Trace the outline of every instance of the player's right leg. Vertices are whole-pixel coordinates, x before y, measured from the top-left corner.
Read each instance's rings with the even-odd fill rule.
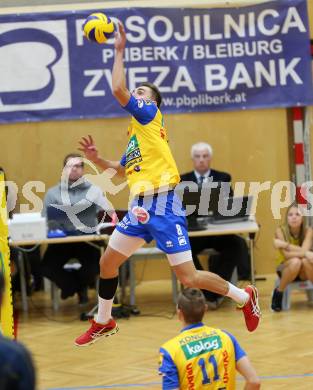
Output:
[[[122,233],[115,229],[110,239],[108,246],[105,251],[100,260],[100,276],[99,285],[98,308],[98,313],[96,321],[91,319],[91,325],[89,329],[75,340],[75,345],[80,346],[86,346],[94,343],[102,337],[106,337],[111,335],[117,333],[118,329],[116,322],[111,316],[113,301],[114,296],[116,292],[118,284],[118,272],[119,268],[125,261],[129,257],[140,247],[144,244],[145,240],[141,237],[129,236]]]
[[[151,235],[155,238],[158,247],[166,253],[170,264],[177,277],[183,285],[207,290],[222,295],[227,296],[234,300],[242,310],[248,330],[252,331],[256,329],[259,323],[261,313],[258,304],[258,294],[257,289],[253,286],[248,286],[243,290],[226,281],[217,275],[207,271],[200,271],[196,270],[193,262],[190,244],[188,237],[187,225],[185,216],[181,214],[181,201],[173,191],[166,196],[166,207],[162,209],[166,212],[162,214],[159,211],[150,219],[149,228]],[[161,202],[164,195],[159,195]]]

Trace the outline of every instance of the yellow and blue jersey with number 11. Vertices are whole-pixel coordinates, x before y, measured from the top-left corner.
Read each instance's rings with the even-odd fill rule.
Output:
[[[160,362],[159,371],[163,376],[163,390],[177,389],[190,390],[235,390],[236,362],[246,355],[234,337],[230,334],[222,330],[208,327],[203,325],[203,323],[199,323],[188,326],[182,330],[180,334],[167,342],[160,349]]]
[[[155,192],[161,187],[174,186],[179,183],[180,179],[178,170],[170,149],[168,143],[166,131],[163,125],[163,117],[160,111],[153,102],[137,99],[132,95],[124,109],[131,113],[132,117],[128,130],[128,137],[129,137],[127,149],[121,160],[121,165],[125,166],[127,180],[132,194],[135,195],[151,190]]]

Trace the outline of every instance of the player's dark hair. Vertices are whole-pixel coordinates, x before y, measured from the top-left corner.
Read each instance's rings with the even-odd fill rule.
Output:
[[[202,321],[204,314],[206,310],[206,303],[205,298],[201,290],[194,288],[186,288],[179,294],[177,306],[183,313],[184,319],[187,324],[194,324]]]
[[[151,89],[153,93],[153,98],[155,99],[158,109],[161,105],[162,101],[162,97],[160,92],[158,88],[153,84],[148,82],[145,82],[140,85],[143,86],[147,87]]]
[[[0,271],[0,304],[1,304],[3,292],[4,292],[4,277],[2,271]]]
[[[65,167],[69,159],[74,158],[81,158],[82,160],[82,166],[84,166],[83,157],[81,154],[77,153],[71,153],[67,154],[64,158],[63,163],[64,168]]]

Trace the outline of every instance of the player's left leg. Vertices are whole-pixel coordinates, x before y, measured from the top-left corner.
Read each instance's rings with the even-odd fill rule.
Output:
[[[111,314],[114,296],[118,286],[118,268],[128,257],[113,248],[109,244],[100,260],[100,274],[98,298],[98,313],[96,319],[92,319],[90,322],[91,324],[87,330],[74,340],[77,347],[87,346],[94,343],[100,339],[114,334],[118,332],[118,327]]]
[[[169,254],[167,256],[168,258],[173,270],[180,281],[184,286],[208,290],[231,298],[237,303],[239,308],[242,309],[244,315],[247,328],[250,331],[254,331],[258,326],[261,314],[258,303],[258,293],[256,287],[249,285],[243,290],[226,281],[217,275],[207,271],[202,271],[196,270],[191,259],[187,260],[188,256],[188,252],[179,252],[181,253]]]
[[[75,340],[75,345],[80,347],[92,344],[100,339],[117,333],[118,327],[115,321],[112,317],[112,310],[113,300],[118,284],[118,269],[136,250],[143,245],[145,241],[143,238],[134,236],[127,235],[122,233],[116,228],[113,233],[106,249],[100,260],[100,276],[99,285],[98,308],[98,312],[96,320],[92,320],[90,328]],[[128,226],[130,234],[132,229]],[[136,230],[134,226],[132,230]],[[141,233],[138,230],[138,235]]]

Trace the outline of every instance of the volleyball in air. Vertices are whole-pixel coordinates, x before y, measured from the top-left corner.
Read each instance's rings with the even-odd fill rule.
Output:
[[[89,15],[85,21],[83,25],[83,29],[84,33],[88,40],[93,41],[99,44],[103,44],[110,38],[113,36],[115,27],[112,21],[109,17],[102,13],[94,13]]]

